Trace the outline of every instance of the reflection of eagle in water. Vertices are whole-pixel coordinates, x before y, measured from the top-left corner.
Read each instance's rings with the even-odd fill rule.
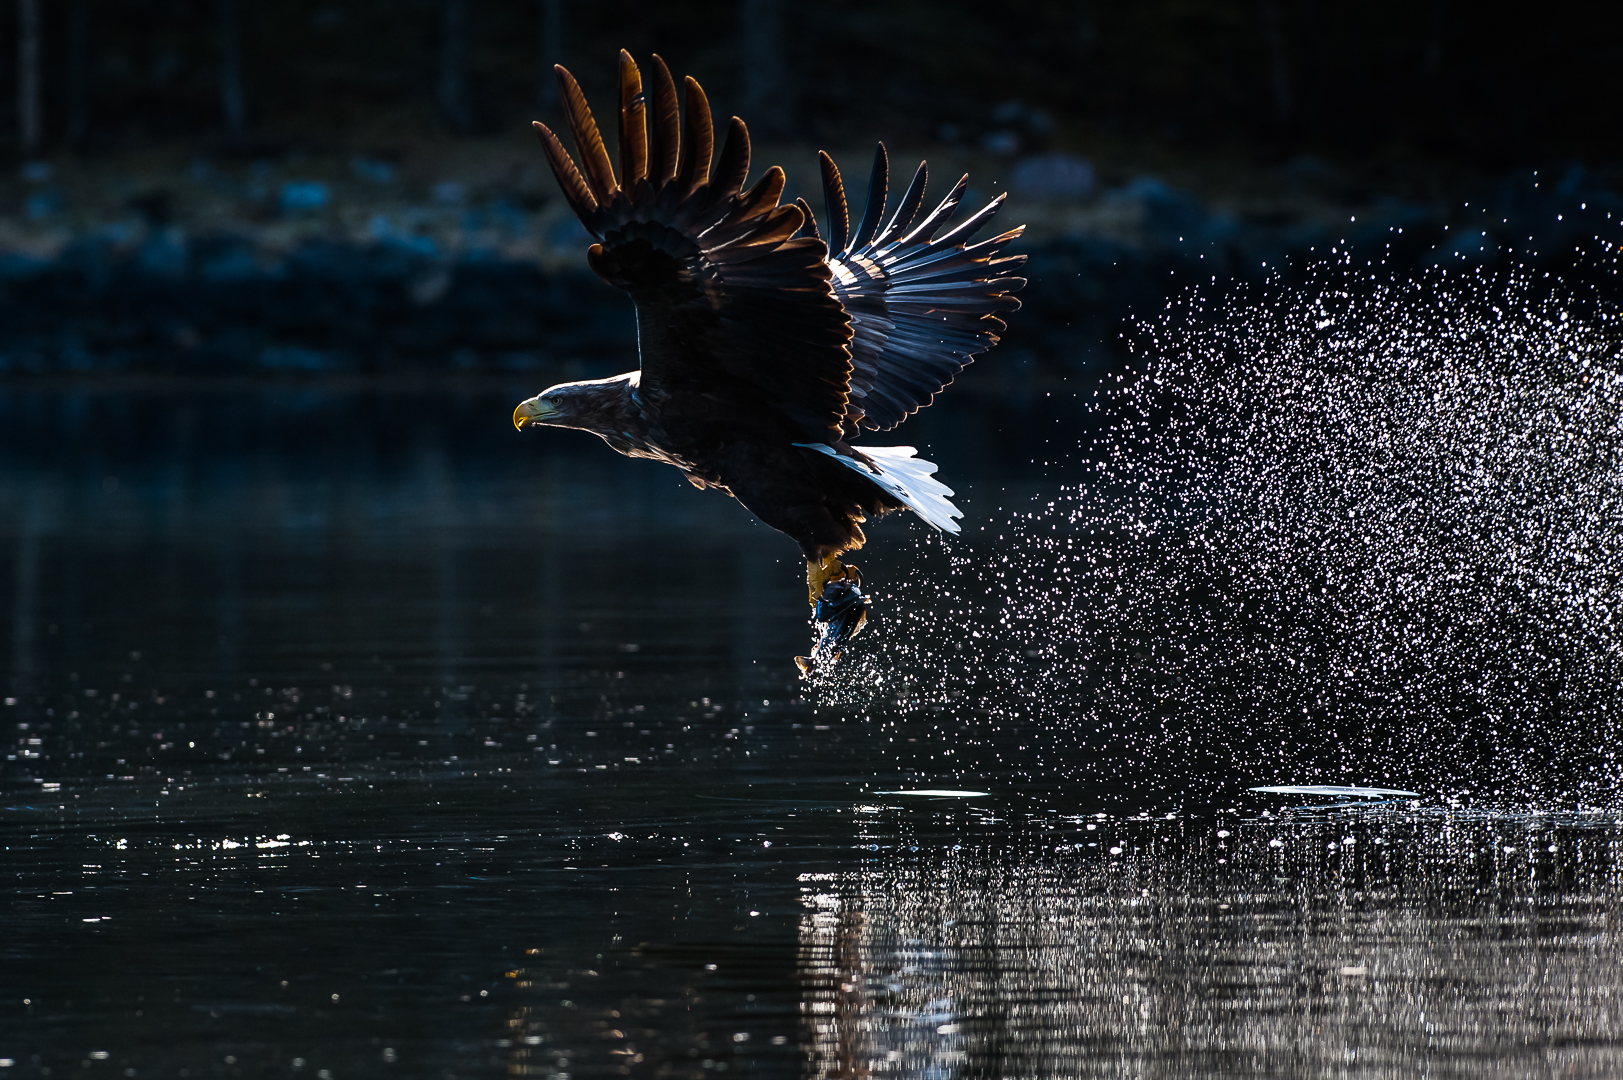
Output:
[[[804,200],[779,206],[786,175],[774,166],[746,191],[750,143],[744,122],[734,117],[712,174],[713,126],[707,100],[696,80],[685,79],[686,127],[681,129],[676,87],[664,63],[655,55],[648,87],[628,53],[620,53],[619,180],[580,87],[563,67],[556,68],[581,163],[578,169],[551,129],[534,124],[566,200],[598,242],[589,249],[588,262],[601,277],[630,293],[635,304],[641,368],[626,375],[554,386],[515,409],[517,427],[548,425],[591,430],[623,454],[673,463],[696,487],[726,490],[764,522],[798,541],[807,560],[809,597],[826,627],[820,659],[831,662],[840,643],[860,626],[864,608],[855,573],[838,556],[864,544],[860,522],[906,506],[939,530],[957,533],[960,513],[912,447],[852,446],[862,431],[887,431],[932,400],[1005,327],[995,314],[1016,309],[1023,279],[1007,276],[1025,257],[997,257],[1019,228],[969,247],[964,242],[996,213],[1001,198],[949,229],[968,178],[961,179],[937,208],[919,219],[927,173],[922,163],[893,214],[885,219],[888,158],[879,146],[864,215],[852,232],[840,173],[827,154],[819,155],[829,218],[826,244]]]

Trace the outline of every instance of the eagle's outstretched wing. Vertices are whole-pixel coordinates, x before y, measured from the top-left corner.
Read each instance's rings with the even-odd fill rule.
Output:
[[[714,175],[711,171],[713,134],[708,101],[696,80],[686,79],[686,131],[681,132],[676,87],[663,60],[654,55],[648,89],[629,53],[620,52],[619,180],[578,83],[562,66],[556,69],[569,122],[581,161],[579,170],[552,131],[538,121],[535,125],[566,199],[585,227],[601,241],[589,250],[590,265],[605,279],[630,292],[637,307],[643,392],[724,390],[765,402],[796,421],[812,440],[837,440],[847,408],[851,325],[830,285],[825,245],[816,237],[797,237],[804,215],[795,205],[778,205],[785,178],[774,166],[748,191],[741,190],[749,168],[749,137],[744,123],[733,117]]]
[[[866,208],[854,236],[850,232],[846,198],[839,170],[827,153],[819,155],[828,210],[829,245],[834,291],[851,318],[854,332],[846,434],[892,428],[933,399],[976,355],[995,345],[1004,324],[996,314],[1015,310],[1021,305],[1013,295],[1026,281],[1006,274],[1024,263],[1025,256],[999,257],[1002,246],[1022,233],[1023,225],[971,247],[964,243],[1000,209],[1002,196],[942,235],[964,193],[968,177],[961,178],[942,203],[915,226],[926,183],[926,168],[922,162],[893,216],[885,223],[889,159],[882,143],[877,150]],[[809,205],[799,203],[811,234],[817,235]]]

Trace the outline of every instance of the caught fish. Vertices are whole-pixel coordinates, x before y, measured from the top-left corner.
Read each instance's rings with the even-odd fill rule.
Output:
[[[860,588],[861,578],[855,567],[846,567],[844,577],[827,581],[814,609],[814,619],[820,630],[810,657],[797,656],[795,660],[804,678],[808,678],[832,668],[841,656],[845,644],[859,633],[867,621],[869,603]]]

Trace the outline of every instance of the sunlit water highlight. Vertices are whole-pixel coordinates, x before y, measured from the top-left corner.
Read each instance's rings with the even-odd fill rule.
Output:
[[[875,835],[899,832],[912,841],[838,873],[803,876],[800,949],[809,990],[805,1030],[827,1075],[1230,1076],[1454,1077],[1603,1076],[1622,1067],[1623,1005],[1617,992],[1619,863],[1616,826],[1553,821],[1431,820],[1392,810],[1375,817],[1220,816],[1217,822],[1042,818],[992,839],[971,826],[949,840],[941,823],[890,819],[876,807],[866,817]]]

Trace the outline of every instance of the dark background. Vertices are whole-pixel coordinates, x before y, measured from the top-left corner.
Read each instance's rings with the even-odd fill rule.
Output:
[[[1605,3],[1469,4],[1454,0],[1336,4],[1310,0],[1181,0],[973,3],[960,0],[790,3],[779,0],[707,0],[653,4],[557,0],[60,0],[41,7],[42,148],[106,153],[173,139],[201,143],[230,138],[261,151],[298,145],[509,132],[531,118],[551,87],[543,73],[552,59],[570,64],[591,91],[606,87],[617,48],[661,52],[676,70],[700,77],[719,111],[739,112],[764,132],[815,141],[879,136],[910,141],[969,139],[999,124],[993,113],[1011,100],[1044,114],[1027,141],[1080,147],[1093,140],[1142,140],[1267,158],[1307,151],[1337,159],[1422,157],[1499,168],[1566,159],[1613,162],[1623,106],[1615,81],[1623,59],[1617,6]],[[16,143],[19,63],[28,0],[11,0],[4,17],[6,122]]]

